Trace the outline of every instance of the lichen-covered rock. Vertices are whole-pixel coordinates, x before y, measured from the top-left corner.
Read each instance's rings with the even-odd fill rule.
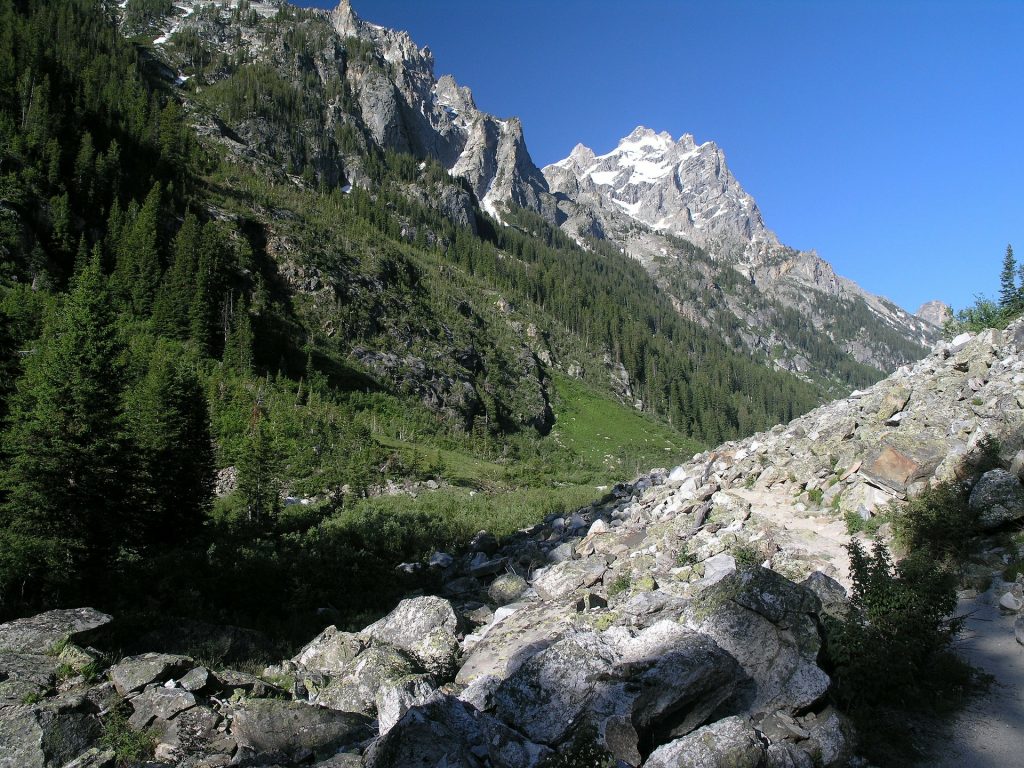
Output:
[[[364,768],[392,768],[396,766],[448,766],[452,768],[474,768],[485,765],[495,768],[533,768],[551,753],[547,748],[530,742],[494,718],[451,696],[441,696],[409,711],[384,735],[370,746],[364,757]]]
[[[1024,518],[1024,487],[1015,475],[1003,469],[995,469],[984,473],[972,489],[969,499],[970,509],[978,514],[978,525],[984,529],[993,529]]]
[[[635,766],[641,761],[640,746],[654,731],[678,736],[699,726],[733,692],[742,674],[737,663],[708,637],[695,634],[668,620],[636,634],[620,627],[603,635],[585,631],[565,638],[529,659],[498,687],[493,696],[496,716],[534,741],[556,747],[566,742],[583,723],[598,733],[604,747],[617,758]]]
[[[837,581],[831,577],[819,571],[814,571],[800,585],[811,591],[819,600],[821,604],[821,613],[837,618],[844,618],[847,614],[849,603],[846,589]]]
[[[230,734],[238,743],[240,752],[250,755],[264,765],[274,761],[295,762],[307,760],[312,757],[326,758],[347,747],[358,744],[372,735],[370,718],[350,712],[343,712],[301,703],[271,699],[254,699],[244,701],[230,708],[231,725]]]
[[[31,654],[45,654],[58,650],[65,644],[73,639],[86,642],[90,634],[112,622],[112,617],[91,608],[51,610],[35,616],[16,620],[0,625],[0,652],[26,653]]]
[[[556,601],[571,595],[578,589],[591,586],[601,581],[607,570],[607,564],[603,557],[594,556],[579,560],[570,560],[558,563],[550,568],[534,580],[533,585],[540,597],[548,601]]]
[[[598,691],[599,681],[608,678],[617,655],[615,650],[602,641],[596,633],[585,632],[564,638],[528,659],[500,685],[494,695],[495,713],[501,720],[515,727],[533,741],[556,746],[563,742],[585,715]]]
[[[686,625],[711,637],[738,661],[753,684],[742,698],[744,707],[752,713],[782,711],[793,712],[804,710],[820,701],[829,688],[830,678],[816,663],[821,644],[817,621],[822,605],[812,592],[767,569],[756,567],[742,570],[704,591],[686,613]]]
[[[337,672],[346,667],[364,648],[364,644],[358,635],[340,631],[334,626],[330,626],[325,629],[313,640],[301,649],[292,660],[310,670],[326,673]]]
[[[644,764],[644,768],[743,768],[764,768],[767,763],[768,747],[750,723],[740,717],[729,717],[706,726],[670,743],[657,747]]]
[[[522,576],[512,573],[508,573],[500,576],[493,581],[488,589],[488,595],[498,606],[509,604],[519,599],[528,588],[528,584]]]
[[[431,675],[411,675],[382,683],[377,692],[375,702],[380,734],[385,734],[398,722],[405,713],[415,706],[425,704],[435,693],[436,689]]]
[[[442,679],[448,679],[455,674],[460,648],[457,636],[459,625],[458,619],[450,603],[442,598],[430,596],[403,600],[390,614],[362,631],[376,643],[383,643],[399,649],[416,659],[426,671],[436,675]]]
[[[60,768],[75,759],[90,747],[99,734],[100,722],[90,710],[84,698],[79,696],[64,696],[31,705],[17,705],[0,708],[0,768]]]
[[[375,713],[377,693],[385,684],[399,680],[416,673],[415,665],[409,658],[396,649],[382,645],[368,649],[335,675],[330,677],[329,682],[312,697],[314,702],[333,709],[370,714]]]
[[[51,690],[55,683],[57,671],[61,663],[57,657],[50,655],[19,653],[0,653],[0,706],[7,704],[17,704],[29,698],[37,697]]]
[[[165,688],[161,686],[152,686],[133,698],[131,702],[133,713],[129,719],[129,723],[137,730],[141,731],[151,727],[154,721],[167,721],[176,715],[197,705],[197,699],[192,693],[178,688]]]
[[[123,696],[139,690],[152,683],[162,683],[185,674],[195,666],[194,660],[188,657],[168,654],[149,653],[125,658],[110,669],[109,675],[118,693]]]
[[[498,609],[494,622],[487,633],[463,659],[455,680],[459,685],[468,685],[480,677],[491,675],[504,679],[532,656],[557,641],[573,624],[571,615],[555,606],[545,603],[537,603],[530,605],[513,605]]]

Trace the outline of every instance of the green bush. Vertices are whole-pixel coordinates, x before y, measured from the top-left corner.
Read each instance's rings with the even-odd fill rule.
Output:
[[[102,719],[102,730],[100,742],[103,747],[114,751],[117,765],[131,764],[140,762],[152,756],[155,746],[155,740],[150,733],[133,729],[129,724],[127,715],[122,708],[114,708]]]
[[[613,581],[608,588],[608,593],[609,597],[616,595],[629,590],[632,584],[632,580],[630,574],[626,573],[620,573]]]
[[[865,533],[871,537],[875,537],[878,533],[882,525],[892,520],[892,513],[888,510],[882,510],[880,513],[865,519],[855,511],[850,511],[844,514],[844,518],[848,534],[853,535],[860,533]]]
[[[956,686],[960,676],[950,674],[950,642],[960,628],[960,621],[949,618],[956,605],[955,577],[919,551],[894,566],[884,544],[876,542],[870,555],[856,539],[848,545],[853,585],[850,611],[845,620],[826,617],[826,656],[833,677],[835,697],[844,708],[855,715],[881,706],[915,708]]]
[[[971,539],[977,532],[977,514],[968,507],[968,490],[965,485],[954,483],[943,483],[909,500],[904,507],[892,510],[892,517],[894,540],[902,552],[923,554],[936,561],[946,562],[961,559],[969,553],[972,546]]]

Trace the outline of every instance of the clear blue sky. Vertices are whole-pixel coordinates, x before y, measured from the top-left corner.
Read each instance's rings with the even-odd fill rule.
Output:
[[[480,107],[499,116],[521,116],[532,157],[539,166],[563,158],[578,141],[605,153],[638,124],[719,143],[740,183],[757,199],[769,227],[792,247],[817,250],[838,272],[914,311],[925,299],[940,298],[961,309],[979,293],[995,296],[1003,252],[1008,242],[1024,257],[1024,0],[909,1],[761,0],[488,0],[352,0],[356,12],[368,21],[408,30],[416,42],[434,51],[437,75],[449,73],[471,88]],[[306,1],[299,4],[329,7],[335,3]]]

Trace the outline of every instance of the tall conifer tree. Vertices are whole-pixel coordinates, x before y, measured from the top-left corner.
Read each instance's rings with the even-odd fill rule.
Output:
[[[1012,247],[1009,243],[1006,248],[1002,269],[1000,275],[1000,289],[999,300],[1000,308],[1006,310],[1012,310],[1017,303],[1018,295],[1018,290],[1015,282],[1016,278],[1016,264]]]
[[[26,359],[13,401],[10,427],[4,438],[4,449],[10,460],[1,477],[6,497],[0,512],[0,587],[5,601],[23,599],[31,602],[44,598],[52,603],[78,594],[101,587],[116,558],[128,476],[127,455],[121,403],[120,348],[116,337],[112,305],[96,248],[91,259],[79,269],[65,303],[47,319],[42,338]]]

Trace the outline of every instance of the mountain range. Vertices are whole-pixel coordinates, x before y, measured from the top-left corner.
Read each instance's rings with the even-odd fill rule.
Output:
[[[499,220],[510,207],[534,211],[588,248],[593,241],[610,245],[642,263],[682,313],[742,352],[763,354],[773,366],[796,374],[834,392],[869,383],[882,373],[919,357],[938,336],[937,315],[915,316],[838,275],[816,253],[790,249],[767,227],[758,206],[730,172],[723,151],[713,142],[698,143],[689,133],[679,139],[639,127],[603,156],[580,144],[566,159],[538,170],[527,149],[523,124],[516,118],[502,119],[479,111],[468,88],[458,85],[451,76],[435,77],[433,56],[428,47],[419,47],[406,32],[384,28],[361,19],[348,0],[343,0],[333,11],[304,13],[291,27],[316,34],[313,48],[297,52],[286,38],[248,47],[249,58],[291,80],[297,75],[289,64],[300,54],[316,62],[309,75],[321,81],[344,60],[344,91],[340,99],[308,114],[309,123],[357,138],[353,147],[313,139],[321,130],[303,130],[294,142],[267,135],[265,121],[240,116],[229,124],[245,151],[262,150],[278,163],[312,168],[317,180],[372,186],[361,154],[366,141],[382,149],[432,159],[464,184],[481,208]],[[185,2],[155,30],[156,47],[185,81],[193,72],[177,41],[187,35],[225,48],[227,38]],[[466,198],[447,194],[430,202],[452,220],[470,224]],[[244,6],[261,17],[276,18],[282,5],[252,2]]]

